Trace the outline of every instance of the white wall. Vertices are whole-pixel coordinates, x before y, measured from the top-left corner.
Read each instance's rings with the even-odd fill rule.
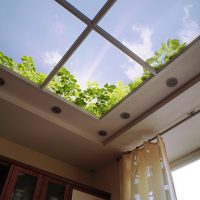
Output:
[[[77,190],[73,190],[72,196],[72,200],[104,200],[102,199],[97,197],[89,194],[87,194]]]
[[[114,162],[107,166],[95,172],[94,177],[94,182],[93,186],[97,188],[108,192],[111,193],[111,200],[119,200],[120,198],[120,186],[119,169],[119,162],[115,161],[112,161]]]

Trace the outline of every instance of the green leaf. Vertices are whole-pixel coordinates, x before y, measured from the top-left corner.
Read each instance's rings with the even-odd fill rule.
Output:
[[[101,88],[98,83],[88,81],[85,89],[81,88],[76,79],[66,68],[62,67],[47,86],[49,90],[57,94],[66,99],[66,100],[75,104],[99,117],[106,113],[110,109],[132,91],[138,88],[143,82],[151,77],[151,73],[144,69],[142,77],[136,79],[127,85],[126,85],[121,81],[119,81],[115,84],[110,85],[107,83]],[[36,70],[37,69],[31,56],[21,56],[21,63],[15,63],[12,58],[7,57],[0,51],[0,63],[6,67],[16,72],[22,76],[36,83],[36,84],[40,84],[46,79],[47,75]],[[186,46],[186,43],[182,43],[176,39],[169,39],[166,43],[162,43],[161,48],[156,51],[154,55],[146,60],[146,62],[157,70],[161,68],[173,58],[174,56],[183,51]]]

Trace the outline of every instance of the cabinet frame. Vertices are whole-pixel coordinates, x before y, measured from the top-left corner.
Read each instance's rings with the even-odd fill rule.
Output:
[[[69,197],[70,190],[69,192],[70,185],[68,183],[55,179],[51,177],[44,176],[43,181],[42,188],[40,196],[40,200],[42,200],[46,199],[47,189],[48,191],[48,185],[50,182],[53,183],[64,186],[65,187],[64,194],[64,200],[70,200]]]
[[[5,193],[10,180],[10,178],[14,168],[14,165],[12,164],[10,164],[10,168],[5,182],[2,192],[0,195],[0,200],[3,200],[4,198]]]
[[[14,190],[17,180],[19,174],[22,173],[29,175],[30,175],[37,178],[37,180],[34,192],[33,198],[34,200],[38,200],[39,199],[40,191],[42,184],[43,179],[43,175],[37,173],[27,169],[21,167],[15,166],[12,172],[12,174],[11,176],[5,192],[5,194],[3,198],[3,199],[8,200],[10,200],[14,191]]]

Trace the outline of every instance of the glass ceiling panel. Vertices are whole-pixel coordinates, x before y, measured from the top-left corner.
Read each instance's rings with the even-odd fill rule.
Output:
[[[162,46],[162,51],[159,59],[162,60],[162,64],[166,63],[171,55],[175,54],[184,48],[187,45],[180,45],[186,42],[186,44],[190,43],[193,40],[200,34],[200,13],[199,15],[200,4],[200,0],[195,0],[187,1],[189,0],[164,1],[156,0],[152,1],[146,0],[125,0],[123,1],[117,1],[111,9],[101,21],[99,25],[115,37],[139,56],[143,59],[146,60],[154,55],[155,51],[159,50]],[[178,39],[180,42],[174,40],[168,42],[168,46],[163,46],[162,43],[168,41],[168,39]],[[156,62],[148,61],[150,65],[156,67]]]
[[[84,14],[91,19],[93,19],[98,12],[103,6],[106,2],[108,0],[97,0],[99,1],[93,0],[86,0],[82,1],[78,0],[67,0],[68,2],[79,10]]]
[[[17,63],[22,63],[21,58],[23,56],[31,56],[35,64],[38,73],[34,73],[32,67],[31,61],[28,57],[23,57],[23,65],[15,67],[9,67],[18,73],[35,82],[40,84],[44,78],[53,68],[76,39],[86,26],[69,12],[54,1],[44,0],[36,0],[32,1],[22,0],[15,1],[7,0],[1,0],[0,13],[0,22],[1,26],[0,37],[0,58],[0,64],[10,65],[12,64],[2,60],[8,59],[3,54],[13,59]],[[40,74],[41,72],[45,74]]]
[[[58,94],[68,100],[68,101],[76,104],[99,117],[106,113],[111,108],[129,93],[143,83],[144,80],[150,77],[150,73],[146,70],[145,74],[143,68],[124,54],[109,42],[95,32],[92,32],[68,61],[65,66],[64,66],[50,83],[48,87],[51,91]]]

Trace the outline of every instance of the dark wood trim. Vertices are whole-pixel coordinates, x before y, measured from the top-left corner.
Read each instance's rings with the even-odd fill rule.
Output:
[[[64,199],[66,200],[70,200],[71,196],[70,184],[66,184],[65,187],[65,192]]]
[[[53,183],[64,186],[65,187],[64,194],[64,199],[67,200],[68,200],[69,193],[68,189],[65,188],[69,186],[70,185],[65,183],[65,182],[55,179],[54,178],[45,176],[43,179],[42,189],[40,197],[40,200],[42,200],[46,199],[46,197],[48,189],[48,185],[50,182]]]
[[[41,185],[42,185],[43,176],[30,170],[22,168],[23,167],[14,166],[13,173],[12,171],[12,176],[10,180],[8,186],[7,184],[7,188],[3,199],[8,200],[10,200],[13,192],[14,190],[18,175],[21,173],[23,173],[33,176],[37,178],[37,180],[36,184],[33,198],[34,200],[38,200],[39,198]]]
[[[42,187],[40,195],[40,200],[42,200],[46,199],[46,194],[48,187],[48,181],[47,178],[46,180],[44,176],[43,180]]]
[[[73,188],[98,197],[106,200],[110,200],[111,195],[110,194],[110,193],[94,188],[81,183],[79,183],[75,181],[59,176],[43,170],[29,165],[27,164],[25,164],[13,159],[0,155],[0,160],[5,162],[10,163],[23,168],[30,170],[39,174],[42,174],[43,176],[47,176],[61,181],[71,185],[72,191],[73,189]],[[69,199],[71,199],[70,197]]]
[[[0,165],[10,166],[11,165],[5,162],[1,161],[0,161]]]
[[[69,193],[68,200],[72,200],[73,187],[71,184],[69,188]]]
[[[2,193],[0,197],[0,200],[3,200],[4,198],[4,194],[5,196],[6,189],[9,183],[11,175],[13,171],[14,167],[15,166],[11,164],[10,167],[8,175],[6,179],[6,181],[4,185],[4,187],[2,191]]]

